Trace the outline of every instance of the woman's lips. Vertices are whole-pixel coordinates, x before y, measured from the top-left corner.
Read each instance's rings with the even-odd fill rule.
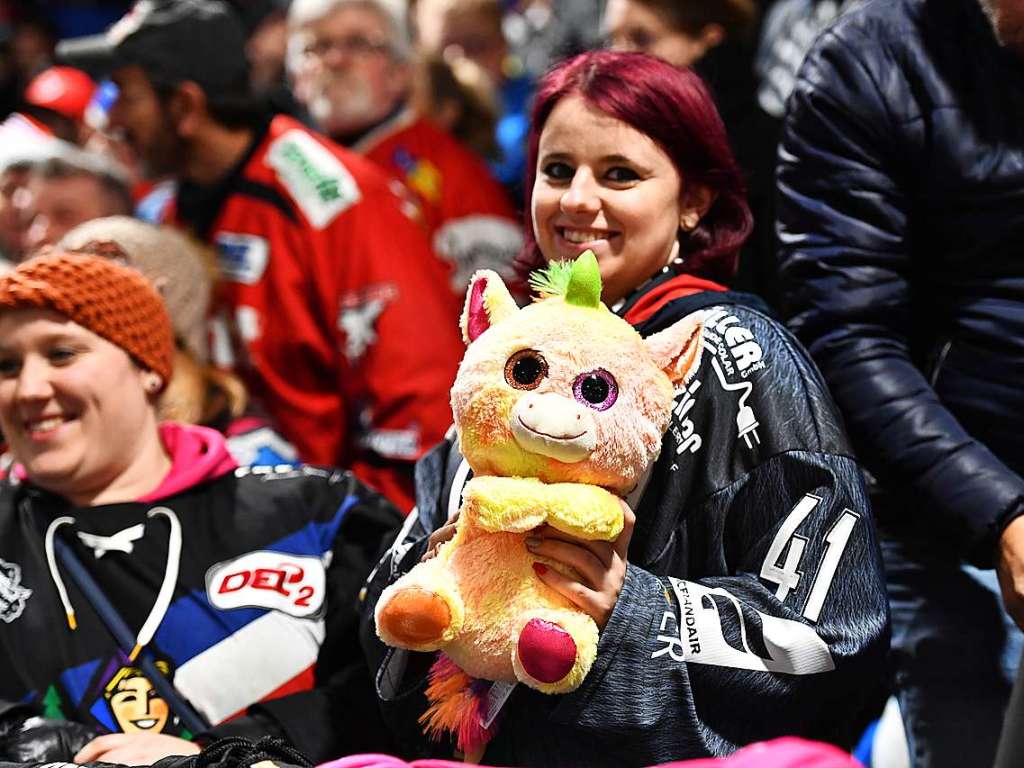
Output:
[[[588,248],[592,249],[608,242],[619,236],[618,232],[606,230],[597,230],[581,228],[574,228],[558,226],[554,230],[559,247],[567,250],[579,252]]]
[[[65,425],[75,417],[69,416],[47,416],[49,417],[29,420],[24,423],[24,430],[28,437],[35,441],[44,441],[50,438],[54,435]]]

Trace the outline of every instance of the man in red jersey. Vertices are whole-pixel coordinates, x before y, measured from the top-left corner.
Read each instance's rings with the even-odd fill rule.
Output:
[[[448,393],[462,351],[443,268],[407,210],[414,207],[398,186],[371,164],[284,115],[266,115],[249,95],[241,22],[221,0],[141,0],[102,36],[62,42],[57,55],[91,73],[110,73],[120,92],[110,112],[110,127],[123,133],[151,177],[172,176],[178,180],[177,194],[166,216],[217,247],[224,279],[213,343],[218,361],[238,368],[255,394],[307,462],[349,467],[408,511],[412,504],[412,464],[442,436],[450,422]]]
[[[296,97],[328,135],[379,164],[404,182],[417,197],[436,252],[448,269],[455,305],[460,313],[467,281],[477,269],[489,268],[510,277],[511,262],[522,246],[521,228],[504,190],[491,176],[484,160],[408,105],[413,78],[412,54],[403,5],[390,0],[293,0],[289,13],[290,68]]]

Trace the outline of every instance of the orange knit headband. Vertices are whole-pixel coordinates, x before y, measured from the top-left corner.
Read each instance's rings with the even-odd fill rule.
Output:
[[[12,272],[0,278],[0,310],[30,308],[51,309],[118,346],[131,356],[144,368],[160,375],[166,387],[173,370],[174,338],[171,323],[159,294],[139,272],[108,259],[95,256],[51,251],[22,263]]]

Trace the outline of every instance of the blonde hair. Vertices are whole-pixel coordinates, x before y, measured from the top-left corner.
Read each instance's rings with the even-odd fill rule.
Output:
[[[207,322],[213,287],[217,277],[215,256],[209,247],[184,233],[166,226],[157,226],[128,217],[116,216],[92,220],[75,227],[63,237],[62,245],[125,262],[141,271],[158,290],[170,314],[176,337],[173,372],[157,404],[159,418],[189,424],[210,425],[226,415],[233,419],[242,416],[249,402],[244,383],[236,376],[208,364]]]
[[[245,411],[248,404],[248,393],[242,381],[232,373],[198,361],[185,349],[179,347],[176,352],[174,364],[174,373],[158,404],[159,419],[189,424],[209,425],[226,416],[232,419],[239,418]]]
[[[104,688],[104,697],[108,700],[118,692],[121,683],[129,679],[140,677],[148,679],[144,673],[139,668],[132,666],[121,667]],[[160,660],[155,662],[156,668],[165,675],[169,673],[170,667],[166,661]]]

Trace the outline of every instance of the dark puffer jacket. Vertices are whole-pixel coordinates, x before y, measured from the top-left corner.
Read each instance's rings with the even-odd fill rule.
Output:
[[[1024,508],[1024,59],[999,46],[977,0],[875,0],[847,14],[820,37],[806,59],[789,104],[778,175],[781,258],[791,327],[811,350],[844,414],[859,458],[880,481],[887,503],[877,506],[880,521],[910,526],[914,532],[956,542],[963,557],[979,565],[991,565],[998,535]]]

